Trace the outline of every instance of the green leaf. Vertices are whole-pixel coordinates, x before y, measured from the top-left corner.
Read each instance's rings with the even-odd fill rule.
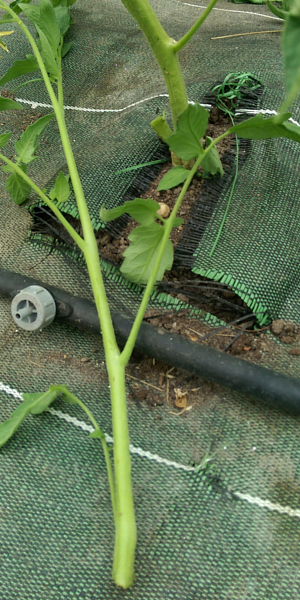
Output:
[[[12,173],[6,181],[5,186],[6,191],[10,194],[14,202],[18,205],[22,204],[28,197],[31,191],[31,187],[20,175],[16,173]],[[26,164],[19,166],[26,173]]]
[[[28,164],[35,159],[34,154],[38,146],[37,141],[47,125],[53,117],[54,113],[44,116],[39,119],[27,128],[22,135],[19,141],[16,141],[15,146],[16,151],[20,159],[23,163]]]
[[[128,237],[131,243],[124,253],[125,259],[120,270],[126,278],[135,283],[142,284],[146,284],[153,269],[162,239],[164,232],[164,227],[155,222],[148,226],[141,225],[133,230]],[[169,239],[161,262],[157,276],[157,281],[162,279],[165,271],[171,269],[173,262],[173,246]]]
[[[27,59],[15,61],[13,65],[3,76],[0,80],[0,85],[3,85],[9,81],[17,77],[24,75],[24,74],[33,72],[39,69],[37,61],[34,55],[27,55],[26,58]]]
[[[19,427],[27,415],[31,413],[34,414],[38,414],[44,411],[56,397],[58,393],[48,391],[44,393],[24,394],[23,396],[24,400],[15,411],[14,411],[9,419],[0,425],[0,447],[6,443]]]
[[[9,14],[5,15],[4,17],[0,19],[0,24],[4,24],[11,23],[13,21],[13,17]]]
[[[5,164],[1,166],[1,170],[5,173],[14,173],[15,171],[14,167],[6,164]]]
[[[176,228],[178,227],[184,223],[184,219],[179,217],[175,217],[174,221],[173,222],[172,228]]]
[[[9,98],[7,98],[0,96],[0,111],[11,110],[19,109],[22,110],[23,108],[24,107],[20,104]]]
[[[54,400],[57,396],[59,392],[50,390],[42,393],[31,393],[23,394],[24,400],[33,400],[35,403],[31,409],[31,413],[35,415],[40,414],[45,411]]]
[[[61,57],[63,58],[69,51],[73,45],[73,42],[68,42],[70,43],[63,44],[61,51]]]
[[[55,11],[50,1],[51,0],[39,0],[40,13],[39,24],[39,29],[43,32],[52,51],[55,58],[57,55],[57,49],[60,43],[61,39],[61,35],[60,28],[58,24]],[[41,41],[42,45],[44,43]]]
[[[59,74],[58,68],[55,55],[43,31],[38,27],[36,27],[38,32],[39,37],[41,46],[41,54],[47,71],[52,77],[57,78]]]
[[[147,199],[136,198],[135,200],[126,202],[122,205],[113,209],[108,210],[101,206],[100,215],[101,221],[107,222],[115,219],[126,213],[130,215],[133,218],[139,223],[146,226],[152,224],[158,216],[156,214],[160,207],[158,203],[149,198]]]
[[[18,5],[27,17],[35,26],[39,26],[40,14],[40,10],[39,6],[35,5],[28,4],[20,2]]]
[[[99,428],[90,433],[89,437],[94,438],[106,439],[104,434],[100,428]]]
[[[22,11],[20,7],[19,6],[20,0],[15,0],[9,4],[9,6],[15,13],[16,14],[20,14]],[[23,2],[27,4],[30,3],[31,0],[23,0]]]
[[[61,36],[64,36],[68,30],[70,26],[70,9],[67,7],[61,6],[59,6],[54,9],[55,15],[60,32]]]
[[[0,135],[0,148],[4,147],[6,145],[10,138],[12,134],[12,132],[8,132],[10,133],[4,133]]]
[[[283,35],[283,47],[285,70],[285,85],[287,93],[289,93],[294,85],[296,78],[299,77],[300,71],[300,7],[299,9],[299,15],[295,16],[290,13],[286,20]]]
[[[176,132],[169,137],[166,141],[171,151],[184,160],[188,161],[198,156],[203,150],[200,140],[205,134],[208,122],[209,111],[198,104],[189,105],[189,106],[179,117]]]
[[[279,18],[284,19],[282,20],[286,19],[289,13],[280,8],[275,5],[270,0],[266,0],[268,1],[266,3],[269,9],[273,14]]]
[[[222,176],[224,175],[224,171],[219,156],[217,148],[214,146],[207,154],[202,161],[201,165],[204,171],[204,178],[207,174],[214,175],[218,173]],[[212,137],[206,136],[206,147],[208,147],[213,141]]]
[[[168,171],[161,180],[158,186],[158,191],[165,190],[175,187],[179,185],[184,182],[189,175],[190,171],[181,166],[177,166]]]
[[[62,171],[61,171],[57,177],[56,181],[55,182],[54,188],[50,191],[49,196],[51,200],[55,200],[56,199],[59,203],[64,202],[68,199],[70,194],[69,179],[69,175],[65,176]]]
[[[279,122],[278,124],[275,120],[275,117],[265,118],[260,114],[230,128],[228,131],[236,134],[240,137],[247,139],[264,139],[284,137],[295,141],[300,142],[300,127],[291,123]],[[282,115],[281,121],[285,120],[291,116],[290,113],[286,113]]]

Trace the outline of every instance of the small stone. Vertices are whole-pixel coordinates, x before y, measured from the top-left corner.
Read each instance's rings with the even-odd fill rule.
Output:
[[[277,319],[273,321],[271,325],[271,331],[276,335],[278,335],[283,331],[284,327],[284,321],[280,319]]]
[[[157,214],[163,218],[168,218],[170,214],[170,210],[169,206],[165,203],[159,203],[160,207],[160,208],[157,212]]]
[[[289,354],[293,356],[300,356],[300,349],[296,348],[292,348],[289,350]]]
[[[90,359],[86,357],[82,357],[84,358],[81,358],[81,362],[83,363],[87,363],[89,360]]]

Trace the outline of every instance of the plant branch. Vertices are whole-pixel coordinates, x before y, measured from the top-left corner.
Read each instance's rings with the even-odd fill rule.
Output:
[[[58,208],[48,197],[16,163],[14,163],[5,156],[0,153],[0,159],[4,162],[10,167],[28,184],[29,184],[34,191],[52,211],[62,224],[65,228],[74,241],[78,246],[80,250],[84,252],[85,246],[85,242],[66,219]]]
[[[209,4],[203,12],[200,17],[187,33],[178,41],[172,45],[173,52],[179,52],[190,40],[203,23],[214,7],[218,0],[211,0]]]
[[[65,122],[63,106],[61,104],[61,99],[58,101],[54,92],[46,69],[41,55],[33,37],[28,29],[15,13],[1,1],[0,3],[11,16],[21,29],[27,38],[31,46],[38,63],[40,69],[54,110],[58,125],[61,139],[72,183],[82,227],[85,244],[81,241],[81,248],[84,254],[88,269],[103,336],[104,346],[107,352],[114,356],[119,353],[107,299],[106,295],[101,271],[97,244],[78,172],[70,142]]]
[[[116,506],[115,487],[113,474],[109,451],[105,438],[104,434],[100,428],[94,417],[86,405],[78,398],[67,389],[66,386],[60,385],[53,385],[49,387],[49,391],[56,391],[66,396],[72,403],[76,403],[81,407],[88,417],[95,429],[95,431],[100,432],[99,435],[101,442],[105,458],[110,490],[113,513],[115,525],[116,525],[117,514],[116,511]]]
[[[14,93],[18,90],[25,86],[25,85],[29,85],[28,84],[40,81],[43,81],[43,78],[36,78],[27,81],[17,86],[11,90]]]
[[[168,240],[172,229],[173,223],[182,201],[197,169],[209,151],[222,139],[231,133],[227,131],[211,142],[211,143],[197,158],[185,182],[173,208],[171,215],[166,221],[164,225],[165,229],[161,244],[158,251],[155,263],[150,276],[137,314],[127,341],[120,356],[120,361],[125,367],[130,359],[139,330],[154,286],[159,268],[165,249]]]

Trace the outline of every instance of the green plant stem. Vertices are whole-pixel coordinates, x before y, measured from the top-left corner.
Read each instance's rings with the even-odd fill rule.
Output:
[[[178,117],[188,106],[187,94],[180,67],[177,55],[174,51],[175,41],[167,35],[149,3],[148,0],[122,0],[124,5],[136,21],[146,37],[160,67],[167,86],[172,114],[173,125],[175,131],[177,125]]]
[[[17,163],[14,163],[5,156],[0,153],[0,159],[13,169],[27,184],[29,184],[34,191],[52,211],[62,224],[75,242],[82,251],[84,251],[85,243],[83,239],[79,235],[66,219],[58,208],[46,195],[32,180],[18,165]]]
[[[116,523],[116,540],[114,553],[113,572],[113,576],[116,584],[124,588],[128,587],[133,583],[134,567],[134,559],[137,536],[133,505],[133,500],[131,480],[131,464],[129,450],[129,436],[127,418],[126,396],[125,383],[125,368],[119,359],[114,366],[114,375],[110,380],[112,403],[112,415],[114,446],[114,463],[116,490],[117,522]]]
[[[155,283],[160,264],[172,229],[173,223],[182,201],[199,165],[200,165],[208,152],[222,139],[231,133],[225,132],[213,141],[197,158],[185,182],[173,208],[171,215],[165,222],[164,228],[165,229],[161,244],[158,251],[155,263],[146,287],[144,293],[140,306],[128,338],[120,357],[120,360],[124,366],[127,364],[130,359],[139,330]]]
[[[116,584],[128,588],[133,582],[134,554],[136,542],[136,531],[130,469],[129,439],[125,387],[125,375],[124,368],[120,361],[120,354],[116,340],[101,270],[97,244],[72,150],[66,127],[63,108],[56,97],[39,51],[35,42],[28,29],[9,7],[4,6],[7,12],[12,15],[14,21],[17,22],[29,41],[36,57],[56,116],[65,155],[75,195],[83,232],[84,240],[82,247],[87,266],[101,328],[111,392],[114,438],[115,475],[116,489],[116,534],[113,576]]]
[[[110,351],[116,352],[118,348],[116,341],[107,299],[106,296],[100,267],[98,249],[97,244],[78,172],[75,161],[66,127],[63,107],[57,99],[53,89],[42,58],[34,39],[28,29],[9,7],[4,8],[10,14],[26,36],[31,46],[38,63],[54,110],[58,125],[61,139],[74,191],[83,232],[85,245],[81,242],[81,248],[86,259],[94,295],[96,294],[97,298],[96,304],[99,316],[104,341],[104,345]],[[94,276],[95,269],[98,275]],[[95,267],[98,263],[98,269]]]
[[[11,90],[14,93],[18,90],[25,86],[25,85],[36,82],[40,81],[44,81],[43,80],[42,78],[36,78],[27,81],[17,86]]]
[[[172,48],[174,52],[179,52],[190,40],[203,23],[214,7],[218,0],[211,0],[209,4],[205,9],[198,20],[196,22],[191,28],[179,41],[174,44]]]
[[[100,432],[100,439],[102,446],[105,458],[110,490],[113,513],[115,524],[116,522],[116,508],[115,487],[113,474],[109,451],[105,438],[105,436],[94,417],[86,405],[78,398],[67,389],[66,386],[53,385],[48,389],[51,391],[53,390],[66,396],[73,402],[77,404],[81,407],[88,417],[95,429]]]

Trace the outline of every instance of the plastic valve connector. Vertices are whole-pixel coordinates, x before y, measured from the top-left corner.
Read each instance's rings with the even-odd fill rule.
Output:
[[[21,328],[27,331],[38,331],[52,323],[56,313],[56,307],[55,302],[51,294],[43,287],[36,285],[32,285],[19,292],[14,298],[11,305],[11,310],[12,316],[16,324]]]

